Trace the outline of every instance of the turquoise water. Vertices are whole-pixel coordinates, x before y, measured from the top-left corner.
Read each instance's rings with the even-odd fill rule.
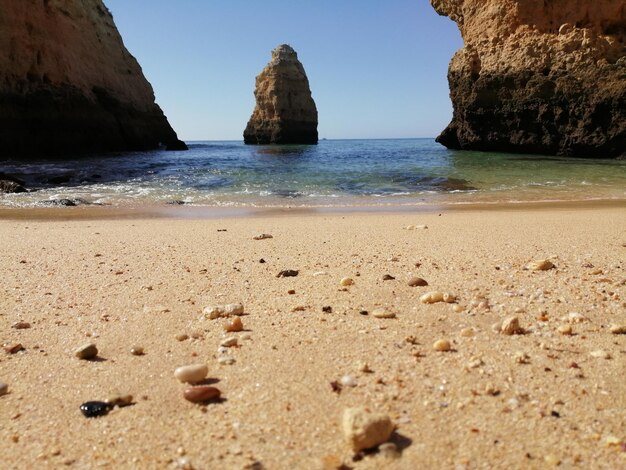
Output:
[[[0,195],[0,206],[19,207],[36,207],[60,199],[78,199],[92,203],[131,206],[146,204],[182,203],[203,206],[282,207],[316,207],[362,205],[416,205],[434,203],[451,203],[612,199],[626,199],[626,161],[592,160],[447,150],[430,139],[406,139],[402,140],[344,140],[322,141],[316,146],[246,146],[239,142],[191,142],[189,152],[158,151],[103,155],[77,160],[0,163],[0,170],[24,180],[31,191],[24,194]]]

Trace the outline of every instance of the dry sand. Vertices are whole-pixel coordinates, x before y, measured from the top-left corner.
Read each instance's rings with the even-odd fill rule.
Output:
[[[47,468],[134,468],[401,469],[548,468],[626,468],[626,336],[610,333],[611,324],[626,324],[626,209],[622,206],[586,209],[503,210],[432,213],[283,215],[205,220],[145,219],[56,221],[0,220],[0,341],[5,345],[21,343],[26,350],[13,354],[0,350],[0,381],[9,384],[9,393],[0,398],[0,466],[4,469]],[[402,452],[398,458],[373,453],[356,462],[344,440],[339,422],[344,408],[362,405],[389,415],[397,427],[393,440]],[[195,363],[208,363],[210,382],[221,390],[224,401],[201,406],[183,400],[184,386],[173,377],[175,367]],[[237,302],[245,304],[244,332],[238,334],[240,346],[218,354],[223,320],[207,320],[201,313],[205,306]],[[88,420],[78,409],[83,401],[104,399],[114,390],[134,395],[134,406],[113,409],[107,416]],[[421,305],[419,296],[434,289],[456,294],[458,304]],[[491,325],[515,314],[526,334],[507,336],[494,331]],[[74,357],[74,349],[91,340],[99,346],[99,360],[85,362]],[[557,268],[538,272],[523,269],[528,262],[548,258]],[[357,386],[334,391],[330,383],[351,375]],[[382,306],[397,314],[395,319],[376,319],[370,312]],[[451,341],[451,352],[435,352],[431,346],[439,338]],[[408,287],[407,280],[416,275],[428,280],[429,287]],[[285,269],[299,270],[298,277],[276,278]],[[135,344],[145,348],[145,356],[135,356],[128,351]],[[236,360],[231,366],[217,363],[223,354]],[[342,277],[354,278],[354,286],[340,287]],[[17,321],[30,322],[30,329],[12,328]],[[252,240],[261,232],[274,235],[270,240]],[[573,335],[560,334],[559,327],[571,325]],[[459,334],[466,327],[475,330],[471,338]],[[370,365],[371,374],[360,371],[362,361]],[[601,349],[607,357],[593,357]],[[408,225],[429,227],[406,230]],[[381,280],[386,273],[396,280]],[[178,342],[178,334],[191,336]]]

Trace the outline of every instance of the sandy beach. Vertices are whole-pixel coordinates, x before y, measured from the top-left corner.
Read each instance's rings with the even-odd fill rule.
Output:
[[[615,327],[626,325],[626,207],[620,203],[603,207],[510,208],[388,213],[294,213],[200,219],[132,216],[108,219],[47,220],[29,217],[0,220],[0,335],[0,381],[8,385],[8,392],[0,398],[0,449],[2,468],[377,469],[581,468],[616,469],[626,467],[626,336]],[[388,415],[397,428],[384,452],[355,454],[346,444],[340,423],[344,409],[361,405]],[[200,405],[183,399],[186,386],[173,377],[175,368],[190,364],[208,364],[208,383],[222,391],[222,400]],[[225,319],[208,320],[202,312],[206,306],[243,303],[243,332],[224,333]],[[86,419],[79,409],[83,402],[105,399],[115,393],[134,396],[132,406],[112,408],[106,416]],[[98,358],[88,361],[75,358],[75,349],[91,341],[98,346]],[[419,297],[431,291],[451,293],[457,301],[423,304]],[[517,334],[503,334],[500,323],[515,316],[520,321]],[[545,271],[526,269],[529,262],[548,259],[555,267]],[[440,339],[450,342],[450,351],[434,351],[433,344]],[[236,337],[238,344],[218,350],[227,335]],[[423,278],[429,286],[409,287],[410,278]],[[283,270],[299,271],[296,277],[276,277]],[[131,347],[143,347],[144,355],[132,355]],[[381,309],[395,318],[375,318]],[[353,285],[341,286],[342,278],[352,278]],[[271,234],[272,238],[254,240],[259,234]]]

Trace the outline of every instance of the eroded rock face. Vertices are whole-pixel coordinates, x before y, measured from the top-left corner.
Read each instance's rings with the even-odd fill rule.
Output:
[[[256,87],[255,91],[256,105],[251,118],[244,132],[244,143],[249,144],[318,144],[318,115],[316,106],[312,98],[307,76],[302,65],[298,59],[296,52],[289,45],[281,45],[272,51],[272,59],[256,79]]]
[[[162,144],[174,149],[184,149],[160,108],[156,105],[153,90],[145,78],[138,63],[125,48],[110,13],[101,0],[0,0],[0,158],[51,156],[104,151],[152,149]]]
[[[433,7],[442,15],[448,16],[459,25],[465,46],[456,53],[451,62],[448,75],[454,111],[453,120],[436,140],[449,148],[606,158],[626,156],[626,4],[622,0],[430,0]]]

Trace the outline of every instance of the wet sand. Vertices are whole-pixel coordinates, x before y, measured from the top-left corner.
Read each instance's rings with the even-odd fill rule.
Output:
[[[620,468],[626,465],[626,335],[611,334],[610,326],[626,324],[626,211],[622,204],[542,207],[394,212],[253,214],[208,218],[189,212],[182,218],[136,214],[58,220],[1,216],[0,340],[6,347],[21,343],[25,350],[12,354],[0,350],[0,381],[8,384],[10,392],[0,398],[0,441],[4,468],[342,468],[549,468]],[[371,454],[355,457],[345,443],[339,422],[344,408],[362,405],[389,415],[397,427],[393,439],[399,455]],[[183,399],[184,386],[172,375],[178,366],[206,362],[210,383],[221,390],[223,401],[201,406]],[[238,302],[246,307],[238,346],[217,352],[224,337],[223,320],[207,320],[201,312],[205,306]],[[78,409],[84,401],[105,399],[115,391],[134,396],[134,404],[94,419],[85,418]],[[457,304],[422,305],[419,297],[432,289],[455,294]],[[509,336],[492,330],[494,324],[516,315],[525,333]],[[95,342],[100,352],[96,361],[77,360],[73,350],[87,342]],[[557,267],[544,272],[523,269],[530,261],[548,258]],[[440,339],[451,341],[452,351],[436,353],[431,346]],[[429,287],[408,287],[408,280],[416,275],[428,281]],[[396,313],[395,319],[373,318],[376,307]],[[298,277],[277,278],[278,272],[298,269]],[[131,355],[131,346],[143,346],[144,356]],[[349,287],[339,285],[344,276],[355,280]],[[26,330],[11,327],[19,321],[31,324]],[[340,387],[346,375],[357,385]],[[220,357],[232,357],[234,364],[219,364]],[[260,233],[272,234],[272,239],[253,240]],[[364,362],[373,372],[362,372]]]

